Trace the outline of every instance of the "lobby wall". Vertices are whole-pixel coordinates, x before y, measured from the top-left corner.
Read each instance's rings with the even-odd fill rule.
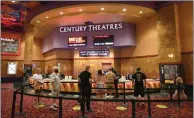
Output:
[[[114,49],[110,49],[110,56],[108,57],[85,57],[87,58],[83,57],[79,57],[79,50],[74,50],[74,77],[77,77],[79,73],[83,71],[85,69],[85,65],[90,65],[91,67],[90,69],[93,77],[97,76],[96,75],[97,70],[102,69],[103,67],[103,65],[107,65],[111,64],[111,65],[113,68],[115,63],[114,59],[115,61],[114,52],[115,52]],[[120,64],[117,64],[117,68],[118,66]],[[120,67],[118,70],[120,71]]]
[[[137,46],[135,47],[126,47],[121,49],[121,71],[122,75],[132,74],[136,69],[138,67],[142,68],[142,70],[147,76],[147,78],[159,78],[158,51],[158,37],[156,23],[156,16],[152,16],[154,17],[149,18],[146,20],[141,22],[136,25],[136,42]]]
[[[60,72],[65,75],[68,76],[73,75],[73,50],[65,50],[59,49],[55,49],[53,50],[52,50],[46,53],[44,53],[45,61],[45,73],[49,73],[48,74],[52,73],[52,69],[53,67],[58,65],[59,62],[60,64]]]
[[[191,2],[183,2],[179,4],[178,5],[179,24],[180,32],[181,49],[182,55],[182,62],[184,65],[184,79],[186,84],[193,84],[193,2],[189,1]]]
[[[1,55],[1,76],[2,78],[7,77],[11,78],[12,77],[22,77],[23,75],[24,55],[25,45],[25,41],[23,39],[23,34],[20,32],[16,32],[4,30],[1,33],[1,35],[4,37],[17,38],[21,38],[21,44],[20,55],[16,56],[11,56]],[[38,39],[36,38],[34,39],[33,52],[33,63],[32,61],[33,67],[33,71],[34,73],[34,68],[41,68],[43,71],[43,73],[45,68],[44,55],[42,53],[42,39]],[[17,62],[18,66],[17,64],[17,74],[15,75],[7,75],[7,66],[8,62]]]

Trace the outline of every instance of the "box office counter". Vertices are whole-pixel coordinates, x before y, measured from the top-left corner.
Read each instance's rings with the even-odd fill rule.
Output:
[[[61,83],[60,90],[62,92],[79,92],[78,84],[78,80],[73,80],[75,79],[69,80],[63,79],[62,81],[61,79]],[[155,79],[146,79],[146,87],[149,88],[160,88],[160,81]],[[119,81],[118,88],[124,88],[124,84],[126,89],[131,88],[130,89],[132,88],[132,81],[130,80],[122,80],[120,79]],[[45,90],[52,90],[53,88],[53,83],[52,85],[49,81],[49,79],[43,79],[44,83],[43,88]],[[30,78],[29,81],[30,84],[34,84],[34,79]],[[133,90],[127,90],[126,91],[126,93],[133,92]],[[96,87],[96,85],[93,81],[92,86],[94,88]],[[95,89],[92,89],[92,93],[95,93],[96,91]],[[120,90],[117,92],[122,93],[123,93],[123,90]]]

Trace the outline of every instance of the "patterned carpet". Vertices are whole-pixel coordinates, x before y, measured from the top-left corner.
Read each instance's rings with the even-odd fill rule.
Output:
[[[152,114],[152,118],[192,118],[193,116],[193,106],[192,102],[184,102],[182,103],[181,104],[181,108],[177,108],[177,103],[153,103],[151,104]],[[91,102],[91,108],[95,111],[91,113],[86,113],[86,116],[90,118],[130,118],[131,116],[131,112],[132,106],[131,108],[131,103],[128,103],[127,110],[123,111],[116,110],[116,107],[122,104],[123,103],[109,102],[103,103],[95,102]],[[52,111],[50,108],[50,104],[52,103],[52,99],[45,99],[47,98],[40,99],[47,105],[43,108],[38,109],[34,108],[34,102],[35,98],[33,97],[28,96],[24,96],[24,107],[23,109],[26,114],[23,116],[15,116],[15,118],[58,118],[58,111]],[[1,104],[2,102],[1,111],[1,117],[4,118],[10,118],[11,116],[12,102],[13,89],[9,88],[10,89],[2,89],[1,94]],[[73,107],[79,104],[75,101],[63,100],[63,118],[77,118],[81,116],[81,112],[79,111],[75,111],[74,112]],[[145,109],[136,108],[136,118],[146,118],[148,115],[147,108],[147,104]],[[16,107],[16,112],[20,111],[19,110],[19,103],[20,97],[18,94],[17,98]],[[165,105],[169,108],[163,109],[157,108],[156,106],[160,104],[161,105]]]

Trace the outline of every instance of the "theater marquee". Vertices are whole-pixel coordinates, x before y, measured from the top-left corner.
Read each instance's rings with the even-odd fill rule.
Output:
[[[123,23],[112,23],[110,24],[96,24],[88,25],[74,26],[66,26],[60,27],[59,31],[63,33],[72,32],[79,32],[90,31],[94,31],[109,30],[115,30],[122,29],[123,27]]]

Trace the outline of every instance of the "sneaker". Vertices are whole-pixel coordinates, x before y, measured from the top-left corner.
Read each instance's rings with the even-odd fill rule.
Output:
[[[91,109],[86,110],[89,112],[93,112],[93,110]]]
[[[35,105],[34,107],[38,109],[39,109],[39,105]]]
[[[52,105],[56,108],[58,108],[60,107],[56,104]]]

